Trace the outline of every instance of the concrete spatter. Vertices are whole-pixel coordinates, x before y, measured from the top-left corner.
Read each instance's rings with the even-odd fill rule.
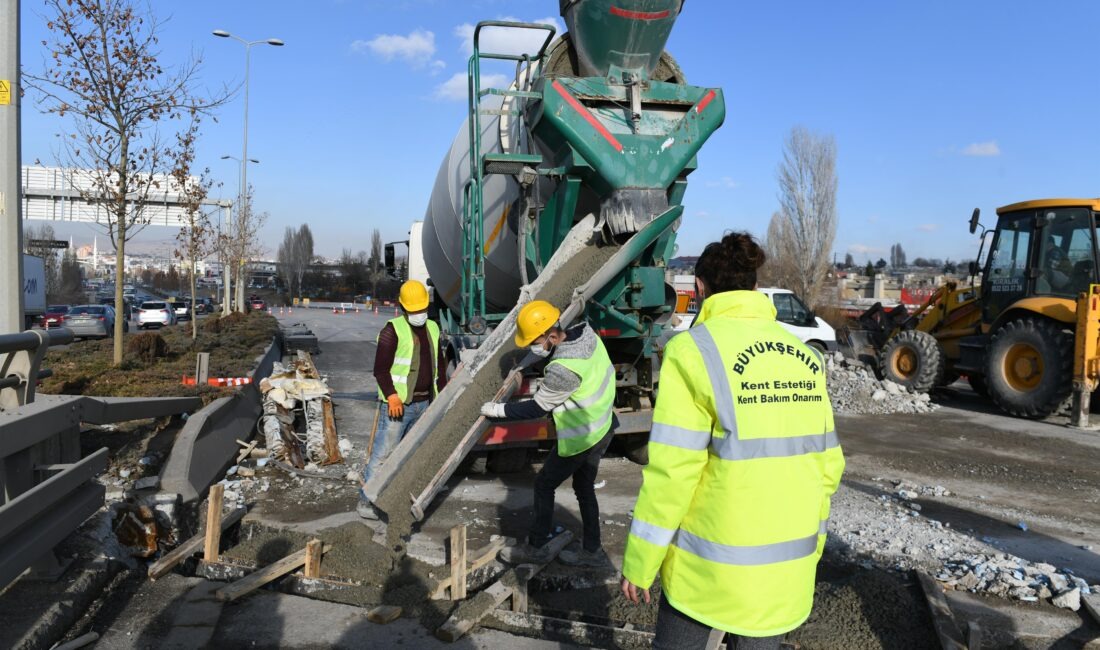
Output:
[[[410,534],[414,520],[410,511],[410,495],[419,495],[479,416],[481,404],[493,398],[511,367],[516,348],[510,336],[507,341],[481,363],[464,393],[456,398],[448,411],[447,417],[425,439],[410,457],[376,501],[376,505],[387,514],[387,545],[396,557],[404,553],[404,544]],[[576,254],[566,267],[549,279],[531,298],[546,300],[562,309],[568,303],[575,288],[594,275],[619,248],[615,246],[600,247],[590,246]],[[514,315],[509,317],[499,326],[510,331],[514,329]]]

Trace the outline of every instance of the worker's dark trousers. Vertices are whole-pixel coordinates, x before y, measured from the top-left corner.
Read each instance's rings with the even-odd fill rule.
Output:
[[[691,618],[673,607],[663,595],[660,602],[653,646],[654,650],[686,650],[706,648],[712,628]],[[748,637],[729,634],[727,638],[727,648],[738,650],[779,650],[784,635],[764,637]]]
[[[572,476],[572,486],[580,508],[583,527],[583,546],[586,551],[597,551],[601,546],[599,511],[594,485],[600,461],[614,435],[609,431],[595,446],[575,456],[563,457],[559,455],[556,445],[536,477],[534,487],[533,523],[530,532],[529,542],[534,546],[539,547],[546,543],[551,534],[556,490],[568,477]]]

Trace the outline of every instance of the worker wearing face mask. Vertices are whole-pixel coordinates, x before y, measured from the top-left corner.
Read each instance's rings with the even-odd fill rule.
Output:
[[[362,479],[365,484],[424,412],[431,401],[446,383],[446,360],[439,347],[439,325],[428,319],[427,310],[430,302],[426,286],[417,280],[409,280],[400,287],[399,301],[403,314],[389,321],[379,333],[373,373],[378,385],[378,420],[385,423],[377,426],[370,457],[363,471]],[[357,512],[365,519],[378,519],[376,511],[361,492]]]
[[[508,404],[490,402],[482,405],[481,414],[499,420],[529,420],[552,414],[558,442],[535,479],[533,518],[527,542],[505,549],[500,556],[511,563],[541,563],[549,560],[546,544],[552,537],[555,489],[570,477],[580,509],[583,527],[581,548],[567,548],[560,553],[559,560],[566,564],[602,568],[612,566],[601,544],[599,512],[594,486],[600,460],[612,439],[615,372],[602,341],[586,323],[562,330],[559,323],[560,311],[548,302],[535,300],[525,305],[518,314],[515,342],[519,348],[528,347],[531,353],[549,359],[542,382],[531,399]]]

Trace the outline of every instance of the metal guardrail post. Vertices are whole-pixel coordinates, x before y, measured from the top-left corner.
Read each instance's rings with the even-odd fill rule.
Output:
[[[56,330],[31,330],[14,334],[0,335],[0,410],[16,408],[34,401],[37,381],[49,375],[47,370],[44,375],[40,368],[43,359],[50,346],[70,343],[73,339],[72,331],[64,327]]]

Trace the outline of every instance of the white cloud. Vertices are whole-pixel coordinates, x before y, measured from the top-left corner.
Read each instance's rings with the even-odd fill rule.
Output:
[[[430,70],[430,74],[434,76],[442,72],[446,67],[446,63],[441,60],[433,60],[429,66]]]
[[[705,186],[709,188],[713,188],[734,189],[741,185],[731,177],[727,176],[724,176],[715,180],[706,181]]]
[[[463,101],[468,99],[468,78],[466,72],[460,72],[455,74],[435,88],[434,96],[438,99],[454,101]],[[486,74],[481,76],[481,88],[501,88],[506,86],[510,83],[510,79],[501,74]]]
[[[434,67],[440,62],[433,62],[432,58],[436,51],[434,32],[418,29],[406,35],[394,34],[381,34],[370,40],[356,40],[351,44],[351,48],[354,52],[363,53],[369,52],[387,61],[401,59],[415,68],[420,68],[430,64]]]
[[[934,232],[940,229],[940,224],[934,223],[924,223],[926,224],[921,224],[916,227],[917,231],[928,232]]]
[[[881,254],[884,249],[864,244],[856,243],[848,246],[847,251],[848,253],[864,255],[877,254]]]
[[[506,54],[536,53],[548,34],[543,30],[489,27],[482,30],[479,37],[479,51]],[[454,27],[453,34],[460,42],[459,51],[468,56],[472,54],[473,36],[475,25],[471,23],[464,23]],[[556,35],[564,33],[564,26],[557,17],[550,16],[530,21],[536,23],[550,24],[557,28]],[[526,22],[514,17],[503,17],[498,20],[517,22]]]
[[[1001,151],[996,140],[990,140],[992,141],[972,143],[962,149],[961,153],[966,156],[983,157],[991,157],[1000,155]]]

